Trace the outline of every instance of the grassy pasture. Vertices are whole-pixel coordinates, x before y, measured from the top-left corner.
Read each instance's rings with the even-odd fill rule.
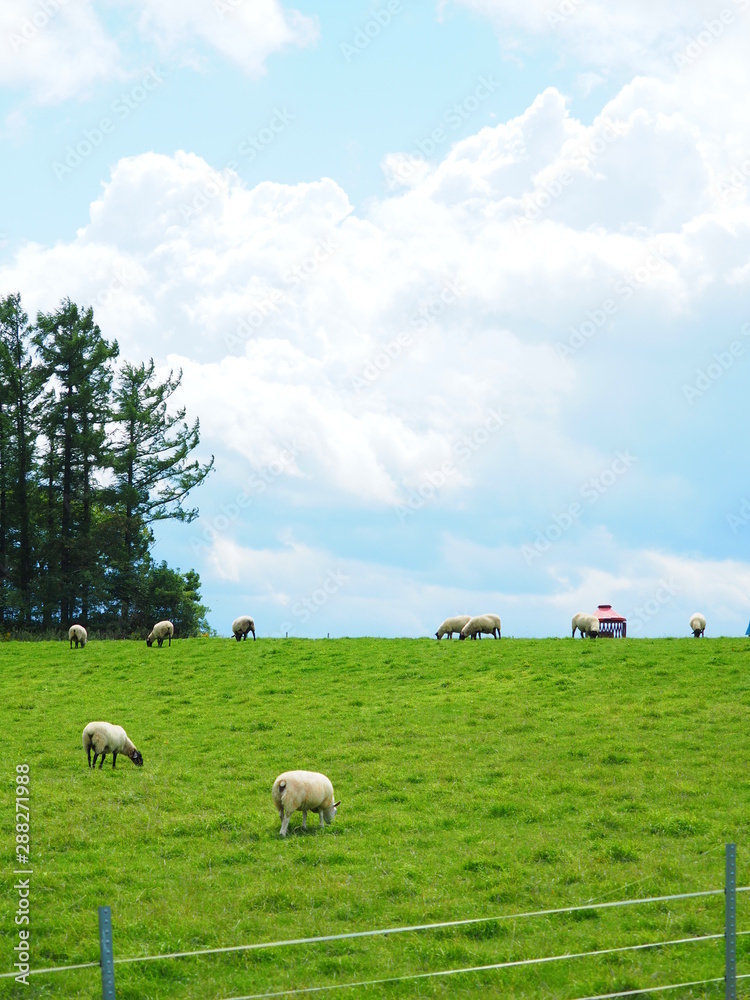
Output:
[[[32,825],[31,964],[34,968],[98,960],[97,905],[112,906],[115,958],[121,958],[722,888],[725,841],[738,844],[738,886],[750,885],[750,640],[442,640],[187,640],[160,649],[133,642],[93,642],[78,652],[61,643],[0,643],[0,703],[4,789],[0,807],[4,870],[2,972],[12,970],[15,929],[13,781],[17,762],[30,764]],[[115,966],[119,1000],[210,1000],[718,933],[723,929],[723,897],[716,897],[314,945]],[[340,991],[335,996],[573,998],[723,975],[721,940],[597,958]],[[342,803],[334,826],[301,831],[297,813],[283,842],[269,792],[276,774],[294,766],[326,771]],[[116,770],[88,771],[79,736],[86,722],[100,718],[123,724],[146,760],[142,770],[120,757]],[[33,977],[29,987],[0,979],[0,997],[95,998],[101,996],[99,971],[91,970]],[[683,997],[723,997],[721,984],[665,994]],[[739,895],[739,928],[750,930],[750,899]],[[739,973],[750,972],[750,950],[740,937]]]

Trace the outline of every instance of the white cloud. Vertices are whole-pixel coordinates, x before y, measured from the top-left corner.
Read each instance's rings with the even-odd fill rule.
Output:
[[[97,85],[115,80],[123,81],[141,76],[146,65],[164,59],[200,68],[205,48],[237,65],[248,77],[263,74],[267,57],[290,46],[307,46],[319,36],[316,21],[292,9],[285,9],[278,0],[112,0],[111,6],[125,8],[133,18],[132,24],[119,25],[116,35],[108,25],[106,7],[91,0],[6,0],[0,6],[0,84],[27,92],[33,104],[54,105],[76,98],[92,98]],[[135,32],[148,47],[140,49],[137,65],[127,51]],[[13,117],[8,120],[9,127],[19,128]]]
[[[585,66],[593,66],[605,74],[620,71],[643,73],[668,73],[685,64],[679,58],[684,55],[689,65],[707,52],[719,48],[732,35],[747,32],[747,0],[716,0],[691,7],[680,0],[663,0],[658,5],[646,0],[631,0],[626,4],[611,0],[453,0],[458,5],[463,6],[491,20],[508,50],[515,51],[532,35],[550,36]],[[449,4],[445,1],[438,6],[445,8]]]
[[[40,104],[57,104],[75,97],[90,95],[95,84],[120,77],[123,73],[122,60],[117,44],[107,33],[95,11],[93,0],[6,0],[0,7],[0,85],[29,90],[33,101]]]
[[[278,0],[117,0],[137,13],[139,29],[143,37],[154,43],[163,54],[171,55],[178,51],[185,60],[190,58],[191,48],[198,39],[238,66],[249,76],[256,76],[264,72],[265,61],[269,55],[291,45],[304,46],[313,42],[318,36],[317,22],[297,11],[284,9]]]

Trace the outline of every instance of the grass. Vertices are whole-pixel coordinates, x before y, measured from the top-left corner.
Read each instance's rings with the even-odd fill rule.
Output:
[[[724,842],[738,844],[738,885],[750,885],[750,818],[747,763],[750,752],[750,647],[745,639],[476,641],[368,640],[183,640],[161,650],[130,642],[93,642],[78,652],[61,643],[0,643],[0,699],[4,787],[11,790],[17,762],[30,765],[32,817],[31,966],[37,968],[98,960],[97,905],[111,905],[117,958],[496,915],[723,887]],[[322,944],[116,966],[117,1000],[209,1000],[333,983],[344,983],[722,932],[723,898],[687,900]],[[570,998],[723,975],[723,942],[711,942],[372,987],[367,996]],[[283,842],[269,792],[276,774],[291,767],[324,770],[343,802],[334,826],[302,832],[297,813]],[[99,717],[123,724],[146,760],[141,770],[121,756],[116,769],[88,771],[79,738],[84,724]],[[0,979],[0,997],[94,998],[101,995],[99,971],[91,969],[33,977],[29,987]],[[13,969],[13,791],[1,799],[0,831],[7,848],[1,972]],[[680,998],[723,996],[720,985],[679,991]],[[739,927],[750,929],[745,898],[739,895]],[[750,971],[742,937],[738,971]],[[362,996],[362,987],[335,995]]]

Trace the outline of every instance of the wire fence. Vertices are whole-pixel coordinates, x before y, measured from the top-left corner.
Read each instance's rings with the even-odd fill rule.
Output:
[[[750,934],[750,930],[738,932],[736,928],[736,894],[750,891],[750,886],[736,888],[736,853],[734,844],[727,844],[725,856],[725,887],[721,889],[631,899],[432,923],[391,927],[316,936],[114,959],[110,907],[99,907],[100,957],[98,961],[29,970],[25,976],[54,974],[99,967],[102,973],[102,1000],[115,1000],[114,966],[233,953],[313,945],[330,942],[413,933],[506,921],[634,906],[720,895],[725,895],[725,927],[723,932],[662,941],[495,963],[344,983],[333,983],[230,997],[223,1000],[268,1000],[275,997],[293,996],[472,974],[648,950],[722,939],[725,943],[725,968],[723,976],[695,981],[668,984],[578,998],[574,1000],[599,1000],[681,989],[725,982],[725,1000],[736,1000],[737,982],[749,978],[750,974],[738,975],[736,971],[736,939]],[[18,977],[18,971],[0,974],[0,979]]]

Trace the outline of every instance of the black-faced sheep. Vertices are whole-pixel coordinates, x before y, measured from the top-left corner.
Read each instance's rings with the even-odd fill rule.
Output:
[[[580,630],[581,637],[597,638],[599,634],[600,626],[599,620],[596,615],[581,613],[577,613],[572,620],[572,633],[574,638],[577,629]]]
[[[256,639],[254,620],[249,616],[240,616],[232,623],[232,631],[235,637],[238,642],[246,638],[249,632],[252,632],[254,640]]]
[[[75,647],[78,648],[80,642],[81,647],[86,646],[87,638],[87,632],[85,628],[79,624],[74,624],[70,626],[68,634],[70,643],[70,648],[73,649],[73,644],[75,641]]]
[[[492,635],[497,639],[501,639],[501,621],[498,616],[491,614],[486,614],[472,617],[462,628],[459,637],[462,640],[468,637],[475,639],[483,633]]]
[[[148,647],[151,647],[156,638],[158,645],[160,649],[165,638],[168,638],[168,645],[171,646],[171,639],[174,634],[174,626],[171,621],[165,620],[157,623],[149,634],[146,640]]]
[[[452,639],[453,632],[460,633],[462,628],[470,621],[471,616],[467,615],[460,615],[447,618],[442,623],[435,634],[439,641],[443,636],[447,634],[448,638]]]
[[[695,613],[690,620],[690,628],[692,629],[694,637],[703,637],[706,626],[706,619],[701,613]]]
[[[100,769],[102,769],[106,753],[111,752],[113,756],[113,769],[115,769],[117,754],[121,753],[129,757],[136,766],[143,766],[143,758],[127,735],[123,727],[103,721],[96,721],[88,723],[82,732],[82,745],[87,752],[88,766],[92,768],[91,749],[94,749],[93,767],[95,768],[97,756],[101,755]]]

